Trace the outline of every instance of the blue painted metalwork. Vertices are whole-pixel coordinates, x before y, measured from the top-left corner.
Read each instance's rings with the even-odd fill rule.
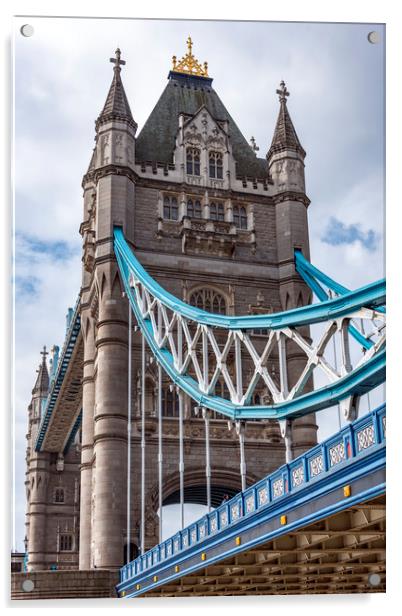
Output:
[[[79,296],[72,314],[69,327],[66,333],[65,341],[57,368],[56,374],[50,389],[45,408],[41,421],[35,445],[35,451],[40,451],[52,416],[53,411],[57,401],[63,382],[80,330],[80,316],[79,312],[80,300]]]
[[[159,348],[153,336],[152,324],[149,318],[143,318],[129,283],[130,273],[134,272],[140,281],[163,305],[185,317],[200,323],[211,326],[218,326],[229,329],[280,328],[310,324],[338,318],[365,305],[376,303],[383,304],[385,300],[385,281],[379,281],[333,300],[276,314],[240,317],[232,317],[217,315],[195,308],[176,298],[165,290],[147,274],[130,249],[120,228],[114,228],[115,251],[126,292],[140,328],[152,351],[172,381],[200,405],[216,411],[232,419],[276,419],[295,418],[327,408],[352,395],[361,395],[385,381],[385,350],[381,349],[363,364],[330,385],[285,401],[270,405],[251,406],[236,404],[223,398],[202,392],[197,382],[189,375],[180,374],[175,367],[172,354],[165,348]]]
[[[146,271],[135,256],[126,241],[121,227],[114,227],[114,247],[124,281],[128,283],[130,272],[134,273],[145,287],[168,308],[184,317],[205,325],[220,327],[231,330],[247,330],[263,328],[278,329],[307,325],[341,317],[368,305],[375,306],[384,304],[386,300],[385,289],[385,280],[380,280],[336,298],[328,301],[273,314],[242,316],[229,316],[213,314],[189,305],[174,296],[161,287]]]
[[[51,387],[56,375],[59,361],[59,346],[55,345],[54,348],[53,363],[52,361],[51,370],[49,376],[49,381],[50,387]]]
[[[295,255],[296,268],[300,275],[322,303],[329,300],[329,294],[325,291],[317,280],[311,275],[309,270],[301,265],[300,260],[302,257],[303,259],[302,263],[306,263],[310,264],[303,256],[301,252],[296,250]],[[373,345],[373,342],[361,334],[357,328],[353,325],[349,325],[348,329],[354,338],[360,344],[366,349],[370,349]],[[316,267],[313,271],[319,271]]]
[[[76,435],[81,425],[82,421],[82,408],[81,410],[75,421],[69,437],[63,451],[63,455],[67,454],[71,445],[74,441]]]
[[[351,290],[339,284],[308,261],[300,250],[295,250],[295,260],[296,268],[299,273],[321,301],[325,301],[329,296],[317,281],[321,282],[338,295],[347,295]],[[385,312],[385,308],[381,306],[376,306],[376,311]]]
[[[119,593],[130,588],[125,598],[141,595],[144,591],[143,582],[147,582],[146,589],[166,583],[170,578],[152,582],[153,576],[168,569],[174,572],[174,566],[193,554],[197,554],[241,533],[248,528],[258,527],[262,519],[267,517],[277,517],[310,500],[314,490],[314,497],[325,494],[362,476],[368,476],[377,469],[385,466],[386,441],[384,432],[386,408],[384,404],[375,410],[343,428],[336,434],[280,468],[189,526],[120,569],[120,582],[117,587]],[[253,542],[220,554],[218,559],[222,560],[234,553],[264,542],[275,536],[258,536]],[[385,484],[370,487],[363,498],[373,497],[385,492]],[[338,510],[362,500],[363,495],[359,494],[337,505]],[[319,519],[311,515],[298,522],[298,526],[309,524]],[[292,524],[277,532],[276,536],[293,530]],[[171,579],[191,572],[191,568],[182,569],[180,575],[172,574]],[[336,507],[329,511],[321,511],[320,518],[336,512]],[[134,584],[141,584],[141,589],[132,590]],[[214,563],[214,558],[209,558],[208,564]]]

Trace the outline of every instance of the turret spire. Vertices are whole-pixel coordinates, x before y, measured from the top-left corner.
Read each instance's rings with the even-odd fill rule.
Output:
[[[136,131],[137,125],[133,118],[120,75],[121,71],[121,66],[126,65],[125,61],[121,59],[121,52],[119,48],[117,48],[115,54],[115,58],[110,58],[110,60],[114,65],[113,69],[114,73],[113,79],[104,107],[96,122],[96,129],[98,130],[100,125],[115,120],[123,120],[129,123]]]
[[[287,150],[292,150],[299,153],[304,159],[305,155],[305,152],[300,142],[294,127],[287,108],[287,98],[290,94],[286,87],[286,83],[282,80],[280,83],[280,88],[275,91],[279,95],[280,109],[271,145],[267,155],[268,160],[273,154]]]
[[[42,355],[42,361],[37,371],[38,376],[37,377],[34,387],[32,391],[33,394],[41,393],[46,395],[48,390],[49,384],[49,377],[46,358],[48,354],[46,350],[46,346],[44,346],[40,354]]]

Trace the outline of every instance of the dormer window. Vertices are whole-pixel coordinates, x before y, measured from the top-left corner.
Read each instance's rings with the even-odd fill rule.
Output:
[[[212,202],[210,205],[210,218],[211,220],[220,221],[224,221],[224,205],[221,203]]]
[[[209,178],[223,179],[223,157],[221,152],[210,151],[209,154]]]
[[[186,167],[188,175],[193,175],[200,176],[200,150],[196,148],[186,148]]]
[[[245,207],[236,205],[233,208],[233,221],[236,227],[247,230],[248,226],[247,217],[247,212]]]
[[[198,200],[187,199],[187,216],[190,218],[201,218],[201,213],[202,211],[201,206],[201,202]]]
[[[173,220],[178,220],[178,203],[176,197],[165,196],[164,199],[163,215],[164,219]]]

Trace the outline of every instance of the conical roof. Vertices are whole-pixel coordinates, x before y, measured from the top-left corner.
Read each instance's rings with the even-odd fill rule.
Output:
[[[41,353],[43,357],[42,361],[37,372],[38,374],[32,393],[33,395],[36,394],[46,395],[48,391],[49,385],[49,377],[47,365],[46,360],[46,355],[48,354],[45,346]]]
[[[120,59],[120,50],[116,49],[116,59],[110,59],[115,65],[113,70],[114,74],[107,98],[103,109],[96,122],[96,128],[97,130],[100,124],[114,120],[125,120],[136,129],[137,125],[133,118],[127,97],[124,88],[120,74],[121,70],[120,66],[126,63]]]
[[[287,107],[286,97],[290,95],[289,94],[283,81],[281,83],[281,89],[276,91],[279,95],[280,105],[280,109],[271,145],[266,158],[270,158],[274,154],[286,150],[292,150],[300,153],[303,158],[305,157],[305,151],[301,145],[289,113]]]
[[[269,173],[266,160],[257,157],[216,92],[212,87],[212,79],[208,77],[190,75],[170,70],[168,83],[138,136],[136,142],[136,162],[153,161],[151,162],[173,163],[173,155],[178,127],[178,120],[180,112],[192,117],[204,105],[215,120],[219,122],[228,121],[228,131],[235,160],[237,164],[236,169],[237,176],[254,178],[269,179]]]

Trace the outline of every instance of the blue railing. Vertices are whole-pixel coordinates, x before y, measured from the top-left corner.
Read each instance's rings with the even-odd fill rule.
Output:
[[[254,513],[288,495],[311,485],[326,474],[351,460],[363,455],[368,450],[385,442],[386,434],[386,408],[385,404],[343,428],[337,433],[277,470],[214,510],[120,569],[120,584],[151,570],[156,565],[161,565],[192,547],[228,528],[235,527],[238,523]]]
[[[40,451],[59,395],[69,364],[80,330],[80,316],[79,312],[80,302],[80,295],[75,305],[68,329],[67,330],[61,355],[57,367],[57,371],[49,392],[37,437],[35,445],[35,451]]]

